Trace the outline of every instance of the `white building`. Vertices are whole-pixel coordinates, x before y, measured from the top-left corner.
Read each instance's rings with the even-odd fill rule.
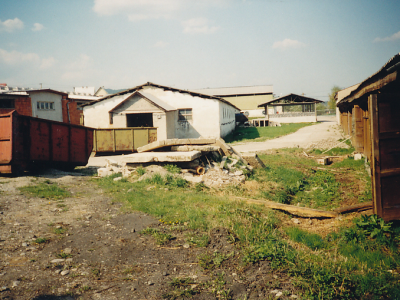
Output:
[[[238,108],[222,98],[155,84],[148,82],[148,83],[111,95],[83,106],[84,125],[95,128],[157,127],[157,140],[177,138],[223,137],[235,129],[235,113],[239,112]]]

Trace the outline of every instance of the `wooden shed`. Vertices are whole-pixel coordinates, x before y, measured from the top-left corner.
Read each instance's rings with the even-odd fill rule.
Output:
[[[386,220],[400,219],[400,95],[400,53],[392,58],[376,73],[364,81],[346,97],[337,103],[341,116],[341,124],[345,133],[350,135],[355,149],[367,157],[371,165],[372,190],[374,207],[374,212]]]

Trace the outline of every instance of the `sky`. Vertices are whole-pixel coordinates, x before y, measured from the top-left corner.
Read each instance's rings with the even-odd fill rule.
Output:
[[[184,89],[191,89],[265,85],[273,85],[274,95],[279,96],[294,93],[326,101],[333,85],[345,88],[361,82],[376,72],[393,56],[400,52],[400,1],[396,0],[67,0],[1,0],[0,5],[0,83],[27,88],[48,88],[65,91],[72,91],[73,87],[90,86],[114,89],[129,88],[149,82]]]

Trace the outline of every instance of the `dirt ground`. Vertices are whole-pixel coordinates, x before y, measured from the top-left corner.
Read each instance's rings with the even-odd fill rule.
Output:
[[[140,234],[140,231],[150,226],[165,230],[164,225],[152,217],[145,214],[124,209],[123,204],[111,200],[93,181],[92,177],[81,174],[50,171],[40,175],[19,177],[0,177],[0,299],[187,299],[183,291],[191,291],[190,299],[292,299],[299,298],[289,276],[270,270],[268,262],[262,262],[245,268],[239,262],[236,249],[228,241],[229,232],[224,229],[214,229],[210,234],[212,242],[205,248],[198,248],[185,243],[184,233],[174,232],[177,238],[162,246],[157,245],[153,237]],[[24,196],[17,188],[46,181],[57,182],[73,195],[60,201]],[[199,266],[198,256],[205,253],[212,255],[215,251],[231,255],[217,270],[206,271]],[[173,286],[169,283],[178,278],[187,280],[185,284]]]

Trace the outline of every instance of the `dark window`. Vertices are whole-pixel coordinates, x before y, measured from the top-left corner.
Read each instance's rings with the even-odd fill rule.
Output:
[[[0,99],[0,108],[12,109],[16,107],[15,106],[14,99]]]
[[[127,127],[153,127],[153,118],[152,113],[142,113],[138,114],[127,114],[126,117],[127,123]]]
[[[38,101],[37,104],[37,109],[40,110],[52,110],[56,109],[54,107],[54,102],[46,102]]]
[[[179,109],[178,114],[178,120],[181,121],[185,121],[192,120],[192,109]]]
[[[112,125],[113,123],[113,113],[111,112],[109,112],[109,124]]]

